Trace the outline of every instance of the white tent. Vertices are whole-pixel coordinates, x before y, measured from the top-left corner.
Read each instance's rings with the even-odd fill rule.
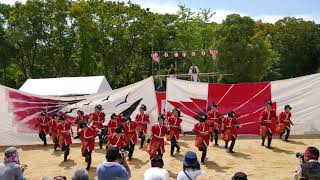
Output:
[[[29,79],[23,84],[19,90],[25,92],[37,95],[56,96],[80,95],[84,95],[102,92],[112,90],[108,82],[104,76],[92,76],[88,77],[71,77],[55,78],[33,79]]]

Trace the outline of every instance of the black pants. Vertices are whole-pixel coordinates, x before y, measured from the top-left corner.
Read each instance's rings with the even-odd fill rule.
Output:
[[[288,140],[290,134],[290,130],[287,126],[285,129],[285,130],[286,131],[281,134],[280,135],[280,139],[282,139],[282,136],[285,134],[285,141],[289,141]]]
[[[100,149],[102,149],[102,145],[103,145],[104,138],[102,134],[100,134],[99,137],[99,143]]]
[[[235,146],[236,138],[234,137],[232,137],[231,142],[231,144],[229,148],[229,152],[233,152],[234,144]],[[228,148],[228,145],[229,141],[225,141],[225,148]]]
[[[173,155],[174,151],[174,148],[177,148],[177,151],[180,151],[180,147],[177,143],[176,137],[174,135],[171,141],[171,146],[170,155]]]
[[[268,138],[268,147],[272,146],[271,145],[272,139],[272,133],[268,130],[267,136]],[[264,146],[265,141],[265,137],[262,137],[262,146]]]
[[[47,145],[46,135],[45,131],[41,131],[40,133],[39,131],[39,138],[43,141],[44,145]]]
[[[57,136],[53,138],[55,138],[54,142],[55,141],[54,145],[54,149],[56,152],[58,145],[59,147],[59,137]]]
[[[92,151],[86,150],[84,154],[81,156],[85,157],[85,162],[87,162],[87,168],[85,169],[89,170],[91,165],[92,159]]]
[[[201,150],[202,151],[201,162],[204,163],[207,153],[207,146],[203,143]]]
[[[133,144],[130,140],[130,144],[126,147],[126,149],[129,153],[128,152],[128,157],[131,158],[133,154],[135,146],[135,144]]]
[[[139,137],[141,140],[140,148],[143,148],[145,140],[145,136],[144,132],[141,132],[139,136]]]
[[[67,161],[67,158],[70,152],[70,148],[69,145],[65,145],[63,149],[64,151],[64,161]]]
[[[213,138],[214,136],[215,144],[216,145],[218,145],[218,136],[219,132],[218,129],[214,129],[214,131],[211,135],[211,142],[213,142]]]

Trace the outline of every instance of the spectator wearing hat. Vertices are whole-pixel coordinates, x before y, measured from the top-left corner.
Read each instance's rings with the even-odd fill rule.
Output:
[[[247,175],[245,173],[241,172],[237,172],[237,174],[236,172],[232,178],[232,180],[248,180],[247,177]]]
[[[213,103],[211,106],[210,112],[209,110],[208,113],[208,122],[210,126],[210,141],[213,142],[213,138],[215,141],[215,146],[219,146],[218,145],[219,127],[221,127],[221,119],[222,115],[219,113],[217,109],[218,107],[217,105]]]
[[[164,114],[163,116],[162,114],[158,119],[158,123],[153,124],[151,128],[151,134],[149,146],[148,151],[151,160],[157,153],[158,157],[159,155],[161,158],[165,151],[164,144],[164,138],[168,131],[168,129],[166,125],[164,124],[165,118]]]
[[[95,105],[95,112],[91,114],[91,120],[90,124],[91,123],[95,126],[97,127],[95,128],[101,129],[103,128],[103,124],[105,121],[105,113],[101,110],[103,110],[103,107],[101,105],[97,105],[96,107]],[[100,149],[102,149],[103,141],[104,141],[101,133],[99,136],[99,143]]]
[[[268,136],[268,148],[271,148],[272,134],[272,124],[274,119],[277,119],[275,110],[271,109],[272,104],[273,104],[271,100],[270,100],[266,102],[264,111],[262,111],[260,115],[259,120],[261,123],[260,130],[260,134],[262,137],[262,144],[260,145],[264,146],[266,136],[267,138]]]
[[[199,119],[199,123],[197,123],[194,125],[193,132],[196,134],[195,145],[199,150],[200,151],[202,151],[201,162],[203,165],[205,162],[205,160],[207,152],[207,148],[209,145],[210,138],[210,134],[209,129],[210,131],[210,125],[206,122],[207,118],[207,116],[201,116]]]
[[[5,155],[3,164],[0,164],[0,179],[3,180],[24,180],[23,173],[24,171],[27,167],[28,166],[24,164],[20,164],[20,161],[18,151],[15,147],[10,147],[5,150],[4,155]]]
[[[122,150],[121,153],[119,148],[110,146],[107,150],[106,155],[106,161],[99,165],[97,168],[96,174],[98,178],[98,180],[116,179],[127,180],[131,177],[131,172],[126,160],[126,153]]]
[[[291,120],[292,115],[291,112],[292,109],[290,105],[285,105],[284,110],[285,111],[281,112],[278,118],[278,122],[280,125],[280,123],[284,124],[285,129],[281,130],[280,135],[280,139],[282,139],[282,137],[285,133],[285,139],[283,140],[287,141],[288,141],[288,140],[290,133],[290,125],[294,125],[292,121]]]
[[[198,75],[200,72],[198,68],[195,64],[195,62],[192,62],[192,66],[189,68],[189,72],[188,73],[191,77],[191,81],[196,82],[198,82],[199,81],[198,76]]]
[[[47,141],[46,136],[49,132],[50,119],[47,115],[47,113],[48,112],[45,111],[41,112],[37,119],[37,123],[36,126],[38,127],[39,131],[39,138],[43,141],[44,145],[47,145]]]
[[[125,135],[127,138],[127,150],[129,151],[128,156],[128,157],[129,162],[132,158],[135,146],[135,145],[137,142],[137,134],[136,132],[137,124],[134,120],[133,122],[130,117],[125,118],[126,122],[123,123],[124,131]]]
[[[205,175],[200,169],[200,165],[198,160],[197,157],[196,153],[191,151],[188,151],[185,155],[183,159],[183,171],[181,171],[178,173],[177,180],[197,180],[195,179],[199,176],[205,176]]]
[[[64,161],[67,161],[67,158],[70,152],[70,145],[72,144],[71,129],[72,123],[66,120],[66,119],[65,115],[60,115],[59,120],[59,124],[57,127],[59,138],[59,145],[62,151],[64,151]]]
[[[89,180],[89,178],[88,171],[84,169],[78,169],[78,171],[77,169],[72,177],[72,180]]]
[[[140,149],[142,149],[144,145],[145,140],[145,136],[147,131],[148,124],[150,123],[149,117],[145,112],[147,109],[146,105],[142,104],[140,108],[139,107],[139,112],[135,117],[135,121],[137,124],[137,131],[138,135],[141,140]]]
[[[233,111],[229,113],[228,114],[227,116],[223,118],[222,123],[222,138],[225,142],[225,148],[228,148],[228,144],[231,139],[231,144],[229,150],[230,154],[231,153],[235,152],[233,150],[236,140],[237,136],[235,132],[235,128],[239,128],[238,124],[237,123],[235,116],[234,118],[234,113]]]
[[[311,180],[319,180],[320,178],[320,172],[319,153],[319,149],[318,149],[315,147],[308,147],[303,154],[304,154],[303,158],[301,159],[300,157],[300,164],[295,172],[294,176],[294,180],[302,179]]]
[[[167,122],[170,129],[169,130],[168,141],[171,141],[171,145],[170,154],[173,158],[174,154],[174,150],[176,147],[176,151],[179,152],[180,152],[180,147],[178,144],[179,137],[180,133],[183,133],[181,125],[182,121],[181,117],[181,113],[179,109],[178,108],[174,108],[173,111],[173,116],[169,117]]]
[[[169,174],[167,170],[163,169],[164,164],[163,160],[161,156],[156,156],[151,159],[151,168],[145,171],[144,176],[144,180],[169,180]]]

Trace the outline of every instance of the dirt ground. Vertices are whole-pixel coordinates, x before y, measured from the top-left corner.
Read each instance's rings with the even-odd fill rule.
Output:
[[[250,180],[259,179],[287,180],[292,179],[292,175],[298,163],[294,153],[303,151],[308,146],[313,146],[320,147],[320,136],[314,137],[305,137],[293,138],[288,143],[275,138],[272,143],[273,149],[268,149],[260,145],[261,140],[256,138],[239,138],[236,143],[235,148],[236,153],[232,154],[227,153],[223,146],[224,142],[220,141],[220,147],[213,147],[211,143],[208,151],[206,164],[200,168],[208,174],[212,180],[219,180],[230,179],[235,172],[240,171],[247,173]],[[54,152],[51,144],[46,147],[38,145],[32,146],[22,146],[22,151],[20,155],[21,162],[28,165],[25,175],[28,180],[40,180],[45,176],[52,178],[58,175],[65,175],[70,180],[74,171],[79,168],[85,168],[86,165],[80,153],[80,144],[74,144],[71,149],[71,154],[67,162],[63,162],[63,152]],[[174,158],[169,156],[169,143],[166,143],[166,152],[164,156],[165,166],[170,175],[170,179],[176,179],[177,174],[182,168],[182,158],[184,153],[189,150],[196,151],[199,159],[201,155],[194,146],[194,137],[186,136],[181,139],[179,143],[181,147],[181,154],[176,154]],[[143,174],[146,169],[150,167],[149,157],[146,151],[140,149],[136,146],[133,160],[129,162],[132,172],[132,180],[139,180],[143,179]],[[93,154],[93,162],[91,170],[89,171],[91,179],[95,179],[96,166],[105,160],[105,150],[100,150],[96,145],[96,149]],[[0,157],[3,160],[3,152],[5,147],[0,147],[1,152]]]

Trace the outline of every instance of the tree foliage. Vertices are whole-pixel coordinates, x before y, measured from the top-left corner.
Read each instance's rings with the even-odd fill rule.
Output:
[[[222,73],[230,73],[234,76],[223,76],[219,78],[219,82],[235,83],[279,79],[300,76],[317,72],[320,66],[320,26],[313,22],[288,17],[280,20],[274,24],[270,24],[252,20],[250,17],[242,17],[236,14],[230,15],[220,24],[215,23],[210,20],[215,13],[209,9],[202,9],[196,12],[182,4],[178,5],[180,9],[176,14],[158,14],[142,8],[138,4],[99,0],[81,1],[59,0],[29,0],[24,3],[17,3],[11,6],[4,4],[0,4],[0,83],[7,86],[18,88],[27,78],[39,78],[73,76],[82,76],[105,75],[113,88],[124,86],[138,81],[155,74],[166,74],[168,66],[172,63],[176,64],[179,73],[186,73],[192,61],[196,62],[202,72],[218,71]],[[181,58],[175,58],[171,55],[167,58],[161,57],[161,64],[153,63],[150,56],[152,51],[186,51],[199,50],[217,47],[220,55],[218,60],[213,60],[209,55]],[[212,82],[212,79],[203,78],[200,80]]]

